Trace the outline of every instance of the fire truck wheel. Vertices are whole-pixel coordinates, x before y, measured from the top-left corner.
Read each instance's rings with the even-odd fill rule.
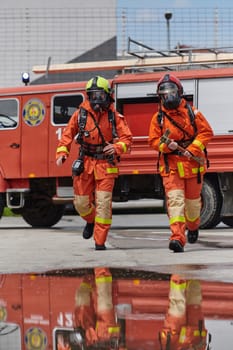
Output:
[[[222,202],[222,198],[220,193],[217,189],[217,188],[210,180],[210,179],[205,178],[204,181],[201,195],[202,199],[201,219],[201,223],[200,228],[203,229],[209,229],[214,227],[220,223],[221,219],[220,213],[221,213]]]
[[[23,208],[22,213],[21,213],[23,218],[27,223],[33,227],[50,227],[56,224],[60,220],[64,213],[65,206],[63,205],[56,205],[48,198],[49,199],[44,198],[44,199],[35,200],[31,202],[31,206]]]
[[[222,222],[226,225],[230,227],[233,227],[233,216],[229,216],[231,217],[224,217],[222,218]]]

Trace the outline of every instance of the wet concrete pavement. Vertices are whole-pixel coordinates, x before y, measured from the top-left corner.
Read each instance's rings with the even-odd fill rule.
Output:
[[[0,269],[1,273],[34,272],[42,272],[50,270],[101,266],[143,269],[167,273],[183,273],[190,277],[205,278],[233,282],[233,229],[222,224],[213,230],[200,230],[200,238],[196,244],[186,244],[184,253],[174,253],[168,250],[168,243],[170,232],[165,214],[138,214],[136,215],[113,215],[113,222],[106,245],[107,251],[95,251],[93,239],[83,241],[82,234],[84,223],[78,215],[64,216],[58,224],[49,229],[36,229],[29,226],[21,217],[3,217],[0,222],[1,250]]]

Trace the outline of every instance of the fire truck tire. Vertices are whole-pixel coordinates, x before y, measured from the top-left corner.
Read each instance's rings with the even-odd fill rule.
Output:
[[[202,198],[201,221],[200,228],[203,229],[210,229],[214,227],[219,224],[221,220],[221,216],[222,198],[216,186],[214,186],[213,182],[206,178],[205,177],[203,184],[201,196]]]
[[[21,213],[23,218],[27,223],[33,227],[41,227],[43,228],[50,227],[56,224],[60,220],[64,213],[65,206],[63,205],[56,205],[53,203],[48,199],[40,199],[40,200],[33,202],[35,204],[28,207],[23,208],[23,209]]]

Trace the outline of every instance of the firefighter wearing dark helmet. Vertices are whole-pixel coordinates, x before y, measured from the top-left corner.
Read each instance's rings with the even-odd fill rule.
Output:
[[[157,91],[157,92],[164,107],[169,110],[177,109],[180,105],[183,93],[183,88],[179,80],[175,77],[167,74],[167,75],[160,80],[158,84]]]
[[[159,152],[159,159],[158,170],[162,177],[165,191],[167,210],[171,233],[169,244],[169,249],[175,252],[183,252],[186,241],[186,228],[188,243],[195,243],[198,238],[199,232],[201,205],[201,192],[203,180],[203,176],[206,170],[206,165],[204,151],[213,134],[211,127],[201,112],[192,106],[188,105],[187,101],[183,98],[183,87],[179,79],[170,74],[165,74],[159,81],[157,85],[157,92],[160,102],[159,111],[153,115],[150,125],[149,132],[149,145]]]
[[[106,267],[97,267],[87,274],[83,276],[79,285],[76,291],[75,299],[74,322],[76,335],[80,336],[75,338],[80,340],[78,345],[84,345],[76,348],[78,349],[119,349],[120,331],[120,324],[117,323],[116,311],[114,303],[114,292],[112,275],[110,269]]]
[[[100,76],[96,76],[89,80],[86,85],[87,98],[74,113],[64,131],[56,152],[57,165],[61,165],[69,155],[71,145],[74,139],[79,145],[79,157],[73,164],[74,205],[81,218],[86,221],[86,225],[83,231],[83,239],[90,239],[94,233],[95,247],[96,250],[106,250],[105,242],[112,220],[112,193],[115,180],[118,175],[118,166],[119,158],[122,153],[129,152],[132,140],[132,136],[124,116],[116,111],[113,104],[114,101],[111,95],[111,89],[108,80]]]

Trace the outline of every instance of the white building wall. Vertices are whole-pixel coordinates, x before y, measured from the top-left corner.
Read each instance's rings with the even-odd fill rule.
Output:
[[[116,0],[10,0],[0,0],[0,87],[21,85],[21,74],[25,71],[29,72],[32,80],[39,77],[31,72],[34,65],[42,65],[47,64],[48,58],[51,57],[51,64],[62,63],[69,61],[109,39],[116,35]]]

